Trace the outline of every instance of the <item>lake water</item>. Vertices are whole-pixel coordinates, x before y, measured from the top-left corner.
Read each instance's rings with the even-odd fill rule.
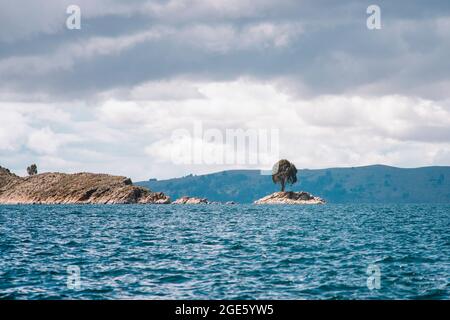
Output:
[[[0,298],[7,299],[421,299],[450,299],[450,205],[334,205],[310,206],[198,205],[155,205],[73,206],[0,206]]]

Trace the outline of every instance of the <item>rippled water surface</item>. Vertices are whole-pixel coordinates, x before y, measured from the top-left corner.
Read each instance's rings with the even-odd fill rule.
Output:
[[[183,205],[135,206],[0,206],[0,298],[7,299],[286,299],[450,299],[450,205],[325,205],[321,206]],[[371,266],[380,270],[380,289],[369,290],[367,283],[367,268]],[[78,266],[80,270],[80,289],[67,288],[68,266]]]

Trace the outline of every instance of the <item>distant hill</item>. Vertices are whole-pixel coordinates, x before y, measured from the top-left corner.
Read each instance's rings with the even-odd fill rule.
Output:
[[[288,187],[287,190],[303,190],[325,199],[330,203],[348,203],[352,202],[363,203],[450,203],[450,167],[428,167],[408,169],[379,165],[345,168],[334,168],[315,170],[299,170],[299,182],[292,187]],[[261,175],[259,170],[231,170],[211,174],[195,176],[191,175],[185,177],[166,180],[151,180],[137,183],[135,184],[168,194],[173,200],[185,195],[206,198],[212,201],[233,201],[241,203],[250,203],[268,194],[279,190],[279,186],[272,183],[271,176]]]

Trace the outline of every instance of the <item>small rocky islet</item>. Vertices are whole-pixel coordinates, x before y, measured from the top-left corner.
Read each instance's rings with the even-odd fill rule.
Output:
[[[314,196],[307,192],[303,191],[299,192],[287,191],[280,191],[269,195],[262,198],[254,202],[254,204],[325,204],[325,202],[322,198]]]
[[[222,203],[216,202],[203,198],[184,196],[172,202],[170,197],[161,192],[154,192],[144,187],[134,186],[130,178],[105,174],[85,173],[68,174],[64,173],[47,173],[35,174],[25,177],[21,177],[0,166],[0,204],[172,204],[217,204],[234,205],[233,201]],[[323,204],[325,201],[306,192],[296,192],[283,190],[269,195],[255,201],[254,204]]]
[[[171,203],[174,204],[222,204],[231,205],[236,204],[235,202],[231,201],[224,202],[209,201],[208,199],[204,198],[191,197],[187,196],[184,196]]]

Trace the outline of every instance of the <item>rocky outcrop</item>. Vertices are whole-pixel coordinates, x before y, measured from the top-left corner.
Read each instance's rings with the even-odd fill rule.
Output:
[[[163,204],[170,203],[170,198],[161,192],[154,192],[142,187],[134,186],[129,178],[104,174],[82,173],[73,174],[53,173],[45,173],[23,178],[13,174],[6,169],[0,167],[0,204],[135,204]]]
[[[173,202],[173,204],[208,204],[210,203],[207,199],[203,198],[199,198],[191,197],[183,196],[185,197],[182,197]]]
[[[254,202],[256,204],[323,204],[326,202],[322,199],[314,196],[306,192],[300,191],[302,192],[295,192],[289,191],[291,192],[276,192],[260,199]]]
[[[221,205],[232,205],[236,203],[232,201],[224,202],[226,203],[214,201],[209,201],[208,199],[204,198],[200,198],[184,196],[180,198],[173,202],[173,204],[202,204]]]

